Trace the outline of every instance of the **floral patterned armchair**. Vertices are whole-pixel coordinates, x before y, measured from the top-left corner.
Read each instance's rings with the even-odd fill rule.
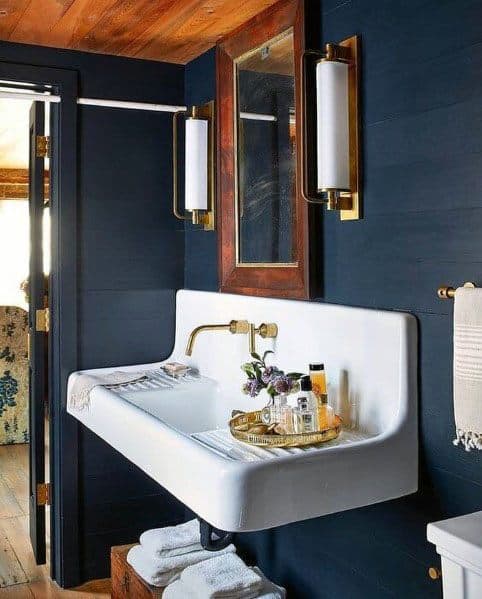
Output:
[[[28,313],[21,308],[10,306],[0,306],[0,444],[27,443],[29,439],[28,428],[29,374],[28,351]]]

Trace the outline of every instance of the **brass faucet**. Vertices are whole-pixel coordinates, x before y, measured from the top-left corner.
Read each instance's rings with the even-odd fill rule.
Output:
[[[249,326],[249,349],[250,355],[256,351],[256,334],[259,334],[263,339],[268,338],[276,338],[278,334],[278,327],[276,323],[263,323],[258,326],[260,327],[255,327],[255,325],[251,323]]]
[[[188,357],[192,355],[194,343],[197,336],[200,332],[207,331],[221,331],[226,330],[233,334],[248,334],[250,325],[248,321],[244,320],[232,320],[227,324],[211,324],[201,325],[195,328],[191,333],[189,337],[185,353]]]

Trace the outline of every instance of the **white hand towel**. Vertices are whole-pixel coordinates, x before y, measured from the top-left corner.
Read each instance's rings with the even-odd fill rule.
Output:
[[[184,586],[198,599],[210,599],[256,597],[263,586],[263,579],[255,572],[246,566],[242,559],[232,553],[222,555],[218,553],[216,557],[189,567],[184,570],[181,575],[181,580]]]
[[[143,372],[133,372],[115,371],[115,372],[100,374],[78,374],[72,382],[69,381],[68,396],[68,403],[70,407],[78,410],[82,410],[88,407],[90,399],[90,392],[97,386],[104,386],[111,387],[140,381],[148,378]]]
[[[140,543],[147,553],[157,557],[169,557],[202,550],[202,546],[200,542],[200,534],[199,521],[195,519],[180,525],[148,530],[141,534],[140,539]]]
[[[456,437],[454,444],[462,443],[467,451],[474,449],[482,450],[482,288],[458,288],[455,294],[454,317],[454,406],[456,429]]]
[[[255,567],[251,569],[256,572],[263,580],[263,585],[259,592],[256,591],[252,594],[247,595],[241,594],[236,594],[230,596],[235,599],[252,597],[256,599],[286,599],[286,592],[284,588],[276,585],[265,577],[259,568]],[[163,599],[210,599],[211,595],[207,595],[199,594],[199,592],[191,592],[181,580],[176,580],[169,585],[164,591],[163,595]]]
[[[130,549],[127,555],[127,561],[132,567],[145,581],[154,586],[165,586],[177,579],[183,570],[187,567],[205,560],[212,558],[213,553],[205,550],[176,556],[161,558],[155,558],[150,554],[140,545],[136,545]],[[221,554],[234,553],[236,550],[232,544],[217,553]]]

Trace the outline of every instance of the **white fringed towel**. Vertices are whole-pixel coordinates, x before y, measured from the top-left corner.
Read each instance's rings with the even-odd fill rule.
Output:
[[[456,428],[456,434],[455,445],[462,443],[467,451],[474,449],[482,450],[482,288],[458,288],[455,293],[454,318],[454,408]]]
[[[146,374],[142,372],[135,372],[116,371],[109,373],[95,374],[83,373],[76,375],[73,381],[69,381],[68,398],[68,406],[77,410],[82,410],[89,406],[90,398],[90,393],[95,387],[100,386],[112,387],[141,381],[147,378]]]

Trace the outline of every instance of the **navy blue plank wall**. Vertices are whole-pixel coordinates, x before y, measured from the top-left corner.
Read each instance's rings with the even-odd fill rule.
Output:
[[[266,572],[289,589],[291,597],[303,599],[354,598],[441,598],[441,583],[428,580],[426,567],[439,561],[432,546],[425,541],[425,525],[429,521],[482,509],[482,456],[454,448],[451,443],[454,431],[451,398],[452,303],[436,299],[436,289],[440,283],[482,282],[482,13],[481,1],[422,0],[374,2],[370,0],[325,0],[322,5],[323,40],[335,41],[356,33],[362,36],[363,53],[364,221],[341,224],[334,214],[324,214],[323,301],[413,312],[419,320],[421,492],[407,498],[241,537],[237,540],[249,558],[258,561]],[[217,256],[214,237],[188,231],[186,238],[186,287],[217,289]],[[186,66],[186,92],[191,100],[199,89],[207,100],[214,91],[214,62],[212,52]]]
[[[173,341],[175,306],[175,291],[183,285],[184,230],[171,214],[171,118],[166,114],[87,107],[79,107],[79,255],[79,369],[156,361],[169,355]],[[79,489],[80,512],[79,535],[81,542],[78,558],[82,580],[107,576],[109,571],[109,550],[111,545],[135,541],[140,532],[151,526],[178,520],[184,516],[182,508],[157,485],[97,437],[82,428],[80,432]],[[182,104],[184,97],[184,68],[175,65],[48,49],[0,42],[0,58],[6,61],[77,70],[79,77],[80,95],[90,97]]]

